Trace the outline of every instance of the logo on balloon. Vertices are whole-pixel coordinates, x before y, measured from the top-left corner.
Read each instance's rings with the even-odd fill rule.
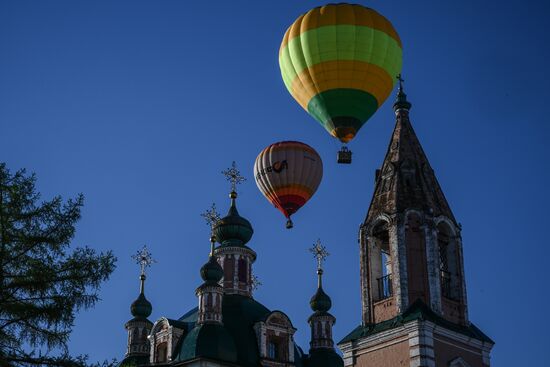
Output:
[[[288,169],[288,165],[287,160],[282,160],[284,161],[278,161],[272,164],[272,165],[260,170],[257,175],[256,177],[258,178],[272,172],[279,173],[286,169]]]

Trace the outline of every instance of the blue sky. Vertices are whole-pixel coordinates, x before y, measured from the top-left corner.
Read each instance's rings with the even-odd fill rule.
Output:
[[[251,221],[256,232],[250,244],[259,254],[254,269],[263,284],[255,297],[270,308],[285,311],[298,329],[296,341],[307,350],[309,299],[316,289],[315,262],[306,249],[320,237],[331,254],[326,265],[325,289],[332,296],[336,339],[343,337],[360,322],[358,227],[365,216],[372,193],[375,169],[381,164],[394,124],[391,102],[386,102],[353,141],[354,163],[348,167],[335,164],[335,153],[340,146],[300,108],[283,86],[278,67],[278,49],[284,31],[298,15],[321,3],[310,1],[192,1],[13,1],[0,1],[0,158],[13,170],[24,167],[38,175],[38,186],[45,199],[57,194],[67,198],[83,192],[87,199],[74,244],[113,250],[119,259],[117,269],[101,291],[102,300],[94,309],[78,314],[70,345],[74,353],[88,353],[93,361],[123,356],[127,339],[123,325],[130,317],[129,306],[138,294],[138,269],[129,256],[146,243],[158,261],[150,270],[145,293],[154,306],[152,320],[164,315],[176,319],[198,303],[193,292],[200,283],[198,271],[207,258],[209,230],[199,215],[214,201],[224,214],[229,204],[227,183],[220,173],[235,160],[249,180],[240,187],[239,211]],[[470,319],[497,342],[493,354],[493,366],[543,365],[546,361],[548,286],[549,173],[548,168],[550,130],[545,110],[549,99],[549,6],[542,1],[442,1],[361,1],[389,18],[401,36],[404,47],[404,75],[406,91],[412,104],[411,120],[458,221],[462,224]],[[316,196],[294,217],[295,229],[286,231],[282,216],[260,195],[253,180],[252,165],[261,148],[279,140],[300,140],[313,146],[324,159],[324,177]]]

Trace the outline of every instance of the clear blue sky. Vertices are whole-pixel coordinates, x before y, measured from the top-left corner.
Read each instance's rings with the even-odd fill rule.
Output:
[[[306,249],[320,237],[332,254],[326,265],[326,290],[332,297],[336,339],[341,338],[360,322],[358,227],[365,216],[373,189],[374,171],[382,161],[394,123],[391,102],[384,104],[351,144],[355,160],[350,167],[335,164],[336,142],[295,103],[282,84],[278,66],[278,49],[284,31],[298,15],[321,3],[314,1],[0,1],[0,158],[13,170],[23,167],[38,174],[38,186],[46,199],[58,193],[67,198],[83,192],[87,199],[74,243],[102,250],[112,249],[119,258],[117,269],[101,291],[102,301],[93,309],[79,314],[70,343],[73,353],[88,353],[93,361],[123,356],[126,342],[124,323],[130,318],[129,305],[138,295],[138,268],[129,257],[143,244],[148,244],[158,262],[150,271],[145,293],[154,306],[152,321],[164,315],[175,319],[197,304],[193,291],[200,283],[198,271],[207,258],[209,232],[200,215],[214,200],[225,214],[228,206],[228,187],[220,172],[235,159],[249,180],[240,188],[239,210],[256,228],[250,245],[259,255],[254,268],[263,283],[255,297],[268,307],[285,311],[298,329],[297,342],[308,349],[308,302],[315,289],[315,263]],[[470,318],[495,341],[493,366],[541,366],[547,363],[549,239],[549,129],[547,113],[550,52],[549,6],[543,1],[430,1],[362,1],[391,19],[404,43],[404,77],[414,126],[457,219],[462,223]],[[315,147],[324,159],[325,177],[316,195],[295,217],[295,229],[285,231],[283,218],[257,191],[251,169],[257,153],[273,141],[301,140]]]

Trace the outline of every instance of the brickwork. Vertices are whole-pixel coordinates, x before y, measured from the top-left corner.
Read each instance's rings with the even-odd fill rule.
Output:
[[[406,366],[417,367],[454,366],[489,366],[489,354],[493,344],[482,332],[478,339],[472,337],[469,327],[462,247],[461,228],[454,216],[409,120],[409,104],[401,88],[394,108],[396,113],[396,123],[386,155],[381,167],[376,173],[374,194],[365,219],[359,231],[362,310],[363,327],[367,334],[338,345],[343,350],[345,366],[375,367]],[[382,327],[383,332],[370,333],[387,320],[398,320],[418,303],[435,315],[434,320],[446,320],[437,325],[419,318],[403,326]],[[463,335],[455,330],[463,330],[468,336]],[[448,330],[440,325],[449,325]]]

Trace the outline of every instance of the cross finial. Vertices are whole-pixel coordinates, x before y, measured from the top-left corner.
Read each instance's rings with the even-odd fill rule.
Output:
[[[211,245],[210,250],[210,256],[214,256],[214,249],[216,237],[214,235],[214,228],[216,225],[221,219],[220,214],[217,212],[216,207],[214,202],[209,210],[208,208],[204,213],[200,214],[205,220],[208,226],[209,225],[211,229],[211,234],[210,241]]]
[[[235,160],[234,162],[233,160],[231,168],[225,169],[227,170],[222,171],[222,173],[231,184],[231,194],[236,193],[236,187],[237,185],[242,183],[242,182],[246,181],[246,178],[239,173],[241,172],[237,169]]]
[[[209,209],[208,209],[203,213],[201,215],[205,220],[207,224],[208,225],[213,229],[214,227],[218,222],[221,218],[219,213],[217,211],[215,203],[213,203]]]
[[[322,270],[322,264],[325,259],[330,255],[326,249],[326,247],[322,245],[320,239],[318,239],[309,250],[314,256],[316,258],[318,265],[318,270]]]
[[[396,76],[396,77],[399,82],[399,89],[402,90],[403,90],[403,82],[405,81],[402,77],[401,73]]]
[[[252,290],[256,290],[262,285],[263,285],[261,281],[259,280],[258,276],[257,276],[253,274],[251,278],[251,284]]]
[[[153,259],[151,254],[148,250],[146,245],[145,244],[141,250],[140,250],[134,255],[132,257],[136,262],[136,263],[140,265],[141,271],[141,275],[144,276],[146,268],[150,267],[152,263],[156,263],[156,260]]]

